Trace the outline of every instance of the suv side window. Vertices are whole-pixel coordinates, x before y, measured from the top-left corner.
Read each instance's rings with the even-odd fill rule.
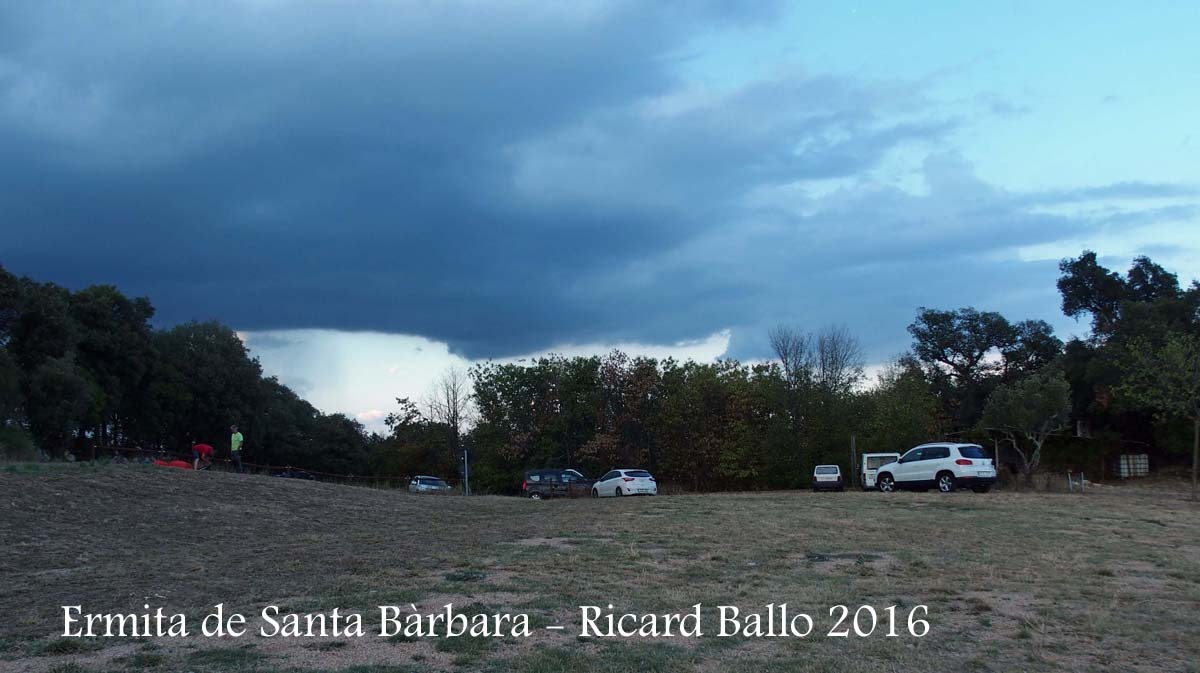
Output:
[[[561,474],[561,478],[562,482],[567,483],[575,483],[578,479],[574,474],[566,472]]]
[[[936,447],[929,447],[925,449],[922,456],[922,460],[932,460],[949,458],[949,448],[944,446],[938,446]]]
[[[532,482],[540,482],[542,476],[538,473],[530,473],[527,478],[527,481]]]
[[[906,463],[918,461],[922,459],[922,455],[923,449],[917,448],[909,451],[901,457],[900,462]]]

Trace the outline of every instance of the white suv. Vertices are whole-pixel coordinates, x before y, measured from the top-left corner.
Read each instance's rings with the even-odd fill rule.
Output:
[[[951,492],[960,487],[969,487],[977,493],[986,493],[996,481],[996,471],[992,460],[978,444],[930,443],[912,448],[896,461],[880,466],[877,471],[876,484],[880,491],[891,492],[900,489],[924,489],[935,487],[942,492]]]

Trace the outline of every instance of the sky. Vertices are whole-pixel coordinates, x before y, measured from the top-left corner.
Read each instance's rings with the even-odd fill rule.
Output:
[[[105,282],[153,300],[158,326],[215,318],[237,329],[264,367],[324,411],[349,413],[376,430],[398,396],[419,397],[444,370],[488,359],[514,361],[546,353],[628,352],[698,358],[766,358],[769,327],[844,324],[859,337],[870,365],[883,363],[909,347],[907,328],[919,306],[997,310],[1014,320],[1045,319],[1066,337],[1087,329],[1061,315],[1055,284],[1058,260],[1091,249],[1117,271],[1144,253],[1189,281],[1200,276],[1200,4],[1192,2],[793,3],[480,1],[319,3],[250,0],[239,2],[0,2],[0,265],[74,288]]]

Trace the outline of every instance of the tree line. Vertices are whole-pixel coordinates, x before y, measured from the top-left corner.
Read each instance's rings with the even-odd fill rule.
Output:
[[[308,465],[315,469],[344,472],[362,468],[370,452],[360,424],[340,414],[323,414],[263,370],[233,330],[217,322],[192,322],[157,330],[150,325],[155,310],[147,298],[129,298],[111,285],[97,285],[73,292],[57,284],[16,277],[0,266],[0,454],[27,459],[35,457],[93,459],[107,447],[135,447],[155,451],[186,452],[194,439],[228,450],[229,426],[237,423],[247,438],[246,459],[262,463]]]
[[[0,450],[10,454],[37,449],[57,458],[69,450],[89,458],[89,447],[184,448],[193,436],[220,447],[229,424],[238,422],[247,437],[246,459],[340,473],[456,475],[464,449],[471,456],[473,484],[479,491],[512,492],[525,469],[570,466],[592,476],[614,466],[644,466],[664,481],[695,490],[803,487],[817,464],[836,463],[850,471],[850,441],[859,451],[899,451],[930,439],[961,438],[998,450],[1002,466],[1028,479],[1046,463],[1095,473],[1120,452],[1151,452],[1157,464],[1184,463],[1200,444],[1197,389],[1200,384],[1200,285],[1181,286],[1177,277],[1146,257],[1136,258],[1124,276],[1101,266],[1093,252],[1062,261],[1057,285],[1065,315],[1091,321],[1090,335],[1063,342],[1044,320],[1018,320],[973,308],[919,308],[909,329],[913,346],[868,380],[861,343],[847,328],[835,325],[813,330],[781,325],[768,333],[772,357],[756,363],[725,360],[709,363],[629,356],[620,352],[588,357],[547,356],[516,363],[480,362],[467,371],[451,370],[420,400],[399,399],[383,434],[367,433],[353,418],[320,412],[262,370],[233,330],[214,321],[154,329],[149,299],[129,299],[109,285],[75,291],[0,271]]]
[[[808,331],[794,326],[778,326],[768,335],[773,357],[769,361],[746,363],[730,360],[707,363],[636,357],[619,352],[589,357],[547,356],[520,363],[481,363],[470,370],[474,419],[470,431],[454,440],[471,451],[476,482],[487,491],[514,491],[524,469],[551,466],[572,467],[592,476],[618,465],[650,468],[663,481],[697,490],[806,487],[816,464],[835,463],[850,471],[851,441],[858,451],[902,451],[921,442],[944,439],[979,442],[998,454],[1001,467],[1028,485],[1041,468],[1084,470],[1096,479],[1120,453],[1151,453],[1157,466],[1184,463],[1200,451],[1200,283],[1182,287],[1177,277],[1146,257],[1137,257],[1124,276],[1102,267],[1092,251],[1062,262],[1057,286],[1065,316],[1091,320],[1091,334],[1063,342],[1045,320],[1011,320],[998,313],[968,307],[955,309],[919,308],[908,329],[913,345],[869,381],[859,340],[843,326]],[[426,418],[445,421],[445,413]]]

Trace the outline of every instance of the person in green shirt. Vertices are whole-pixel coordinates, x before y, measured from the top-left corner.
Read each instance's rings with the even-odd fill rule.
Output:
[[[238,430],[238,425],[231,425],[231,455],[236,471],[240,473],[243,472],[242,461],[241,459],[244,440],[243,436]]]

